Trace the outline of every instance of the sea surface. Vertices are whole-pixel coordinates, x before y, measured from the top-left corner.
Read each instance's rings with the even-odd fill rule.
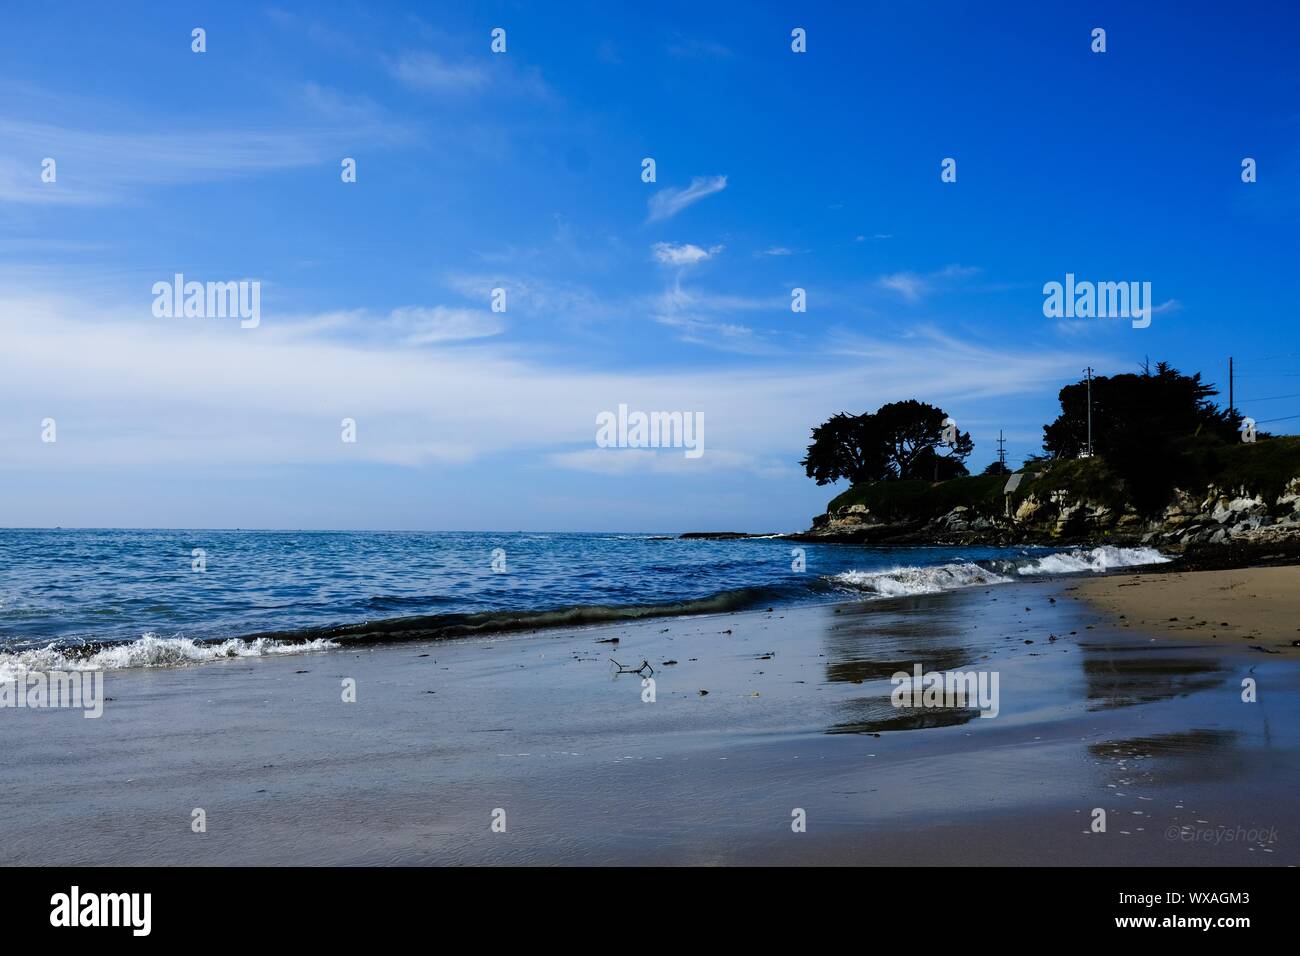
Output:
[[[850,600],[862,601],[999,584],[1043,575],[1086,574],[1167,560],[1151,548],[874,547],[793,542],[785,539],[687,540],[668,534],[311,532],[132,530],[0,530],[0,677],[31,668],[174,666],[220,657],[281,654],[367,641],[388,641]]]

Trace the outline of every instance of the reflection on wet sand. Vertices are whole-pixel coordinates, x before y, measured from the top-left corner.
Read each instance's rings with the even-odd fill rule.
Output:
[[[1088,746],[1089,756],[1110,762],[1117,773],[1116,784],[1126,787],[1231,778],[1242,771],[1246,764],[1246,754],[1238,750],[1241,740],[1238,731],[1198,728],[1190,730],[1099,742]]]
[[[963,724],[980,716],[980,710],[972,707],[960,707],[894,708],[886,694],[881,697],[864,697],[842,705],[840,710],[847,719],[828,727],[826,732],[830,734],[855,733],[859,734],[906,730],[915,730]]]
[[[895,672],[910,672],[918,662],[924,671],[950,671],[968,664],[983,654],[948,596],[928,596],[878,602],[858,607],[847,606],[839,610],[824,635],[827,659],[825,666],[827,683],[887,682]],[[835,710],[841,719],[826,729],[827,734],[862,734],[960,725],[980,715],[975,707],[895,708],[890,701],[891,684],[881,683],[870,693],[840,704]]]
[[[1131,759],[1194,757],[1229,746],[1238,738],[1238,732],[1229,730],[1195,729],[1194,730],[1095,743],[1089,746],[1090,754],[1099,757],[1117,757]]]
[[[1102,710],[1172,699],[1216,686],[1227,678],[1222,663],[1206,655],[1198,648],[1165,644],[1148,646],[1128,644],[1097,644],[1081,644],[1084,654],[1082,664],[1090,710]]]

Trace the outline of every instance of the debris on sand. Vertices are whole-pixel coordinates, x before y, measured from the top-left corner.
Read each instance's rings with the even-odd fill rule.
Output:
[[[616,665],[617,669],[616,674],[631,673],[638,674],[644,677],[652,676],[654,673],[653,667],[644,658],[641,664],[635,667],[624,665],[611,658],[611,662]]]

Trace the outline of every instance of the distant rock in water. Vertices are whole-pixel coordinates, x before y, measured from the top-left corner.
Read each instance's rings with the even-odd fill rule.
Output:
[[[713,540],[727,540],[751,538],[766,538],[776,536],[772,534],[758,534],[727,531],[729,532],[690,532],[681,534],[680,539]]]

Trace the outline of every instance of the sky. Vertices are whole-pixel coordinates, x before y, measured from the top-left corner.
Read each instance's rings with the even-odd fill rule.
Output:
[[[1228,356],[1235,357],[1237,406],[1271,432],[1293,433],[1300,422],[1300,369],[1293,311],[1300,211],[1300,8],[1288,3],[1104,3],[618,4],[518,3],[6,4],[0,46],[0,526],[582,531],[801,530],[843,486],[818,486],[798,467],[814,424],[909,397],[939,405],[974,439],[973,472],[995,459],[1001,430],[1012,466],[1038,451],[1062,385],[1163,360],[1226,387]],[[705,453],[597,446],[596,417],[619,408],[703,415]],[[1077,280],[1151,282],[1152,320],[1045,317],[1043,285]],[[259,282],[261,319],[155,315],[155,282]],[[792,289],[804,289],[807,311],[791,311]],[[1256,182],[1241,181],[1245,157],[1256,160]],[[1092,52],[1094,28],[1106,30],[1106,52]],[[791,50],[794,29],[805,30],[806,53]],[[492,311],[492,289],[505,289],[505,311]],[[342,419],[354,420],[356,441],[342,441]]]

